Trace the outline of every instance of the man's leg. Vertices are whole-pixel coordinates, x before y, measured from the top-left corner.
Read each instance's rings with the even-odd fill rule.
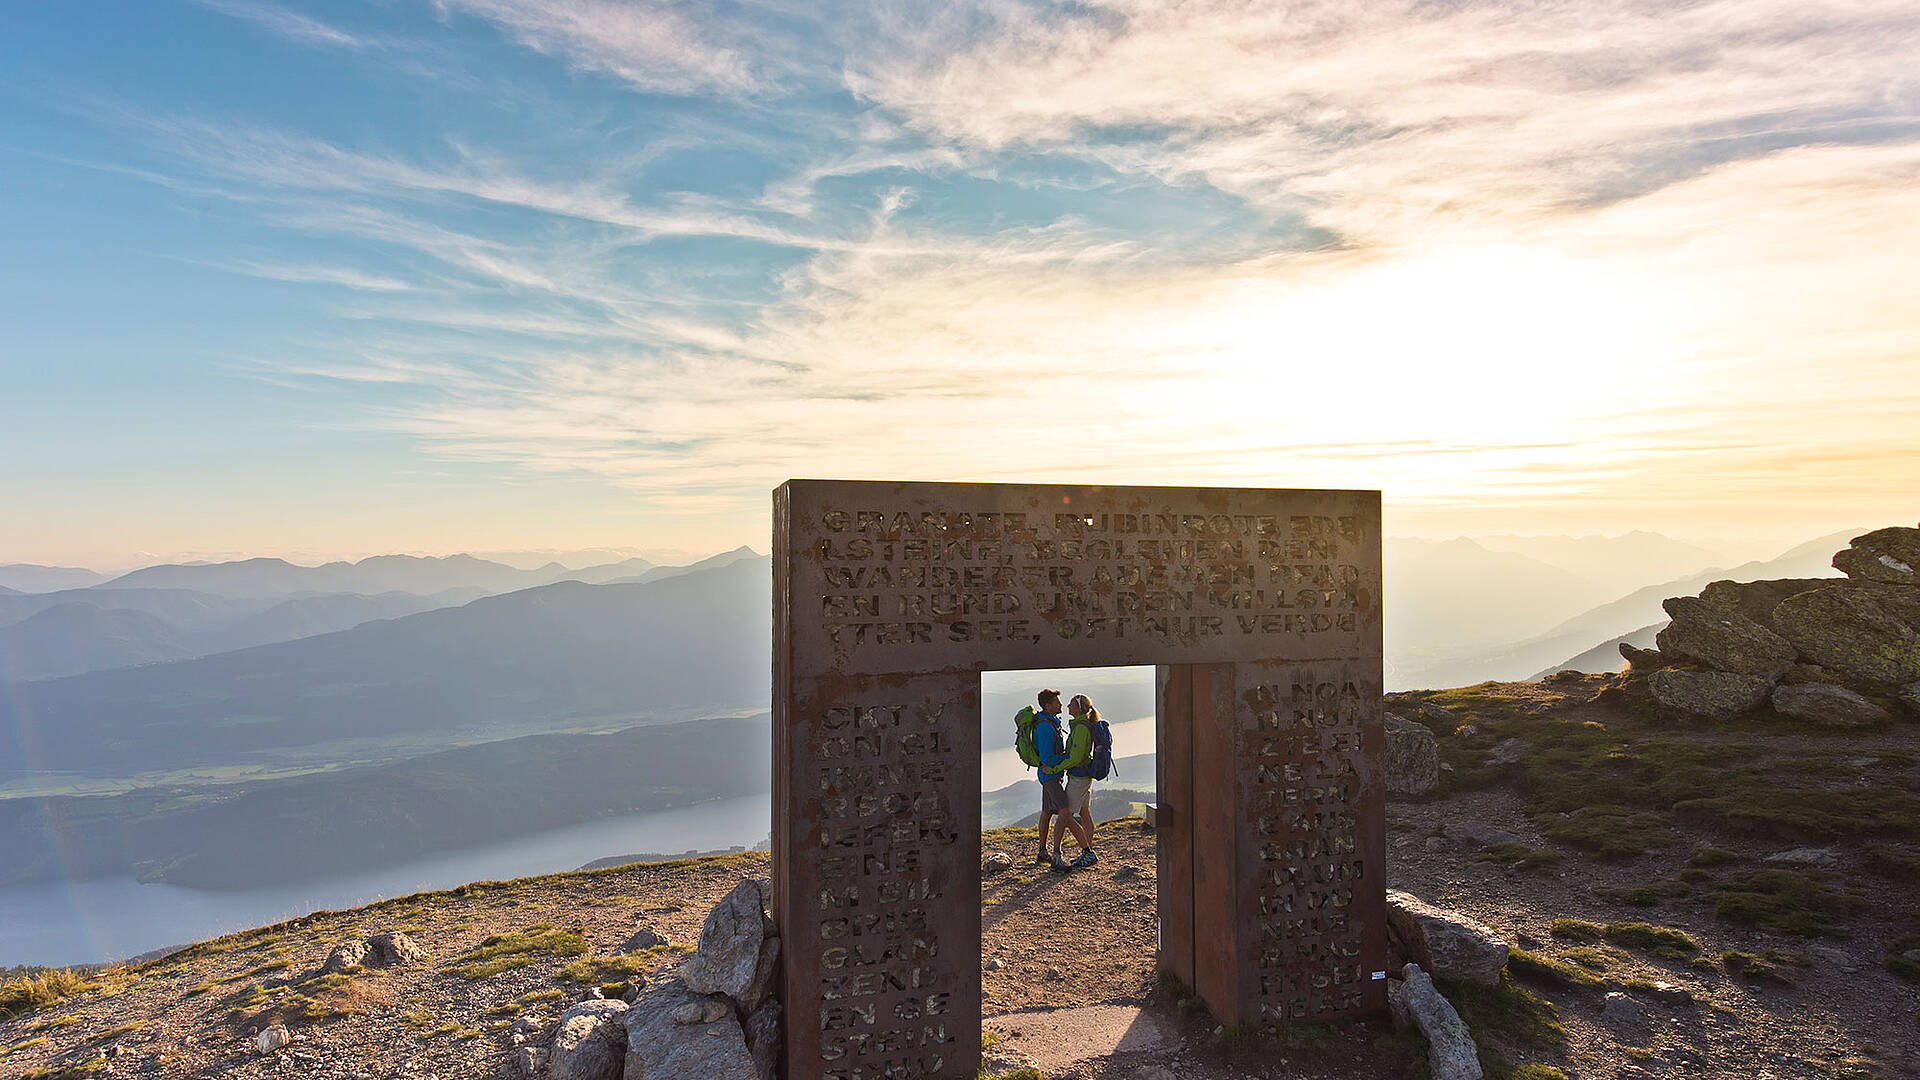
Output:
[[[1039,817],[1038,832],[1039,848],[1036,862],[1044,864],[1050,862],[1048,833],[1054,817],[1053,812],[1043,809]]]

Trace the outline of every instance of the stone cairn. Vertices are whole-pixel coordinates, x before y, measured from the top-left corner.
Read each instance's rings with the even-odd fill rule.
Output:
[[[1901,710],[1920,717],[1920,528],[1889,527],[1857,537],[1831,561],[1847,577],[1710,583],[1698,596],[1669,598],[1663,605],[1672,622],[1658,633],[1655,650],[1644,650],[1622,642],[1620,651],[1630,664],[1621,693],[1644,696],[1668,712],[1717,720],[1766,711],[1827,727],[1852,728],[1884,723]]]
[[[707,916],[696,953],[658,982],[646,986],[636,977],[628,1001],[589,999],[568,1009],[551,1030],[515,1025],[515,1065],[526,1080],[775,1080],[779,1066],[781,1005],[777,997],[781,937],[767,912],[771,882],[761,879],[740,882]]]

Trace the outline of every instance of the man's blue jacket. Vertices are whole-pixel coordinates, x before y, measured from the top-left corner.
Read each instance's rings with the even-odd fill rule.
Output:
[[[1063,771],[1058,768],[1066,758],[1066,746],[1060,730],[1060,719],[1057,714],[1037,713],[1033,731],[1033,738],[1035,749],[1042,762],[1039,772],[1039,778],[1043,783],[1061,776]]]

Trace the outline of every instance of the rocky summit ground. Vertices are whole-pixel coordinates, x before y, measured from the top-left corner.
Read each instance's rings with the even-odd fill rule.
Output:
[[[1499,989],[1441,984],[1473,1030],[1490,1077],[1835,1079],[1920,1078],[1920,721],[1909,716],[1876,728],[1827,731],[1774,718],[1684,722],[1649,711],[1608,676],[1563,676],[1537,684],[1504,684],[1390,696],[1388,709],[1432,731],[1443,768],[1433,793],[1389,803],[1389,886],[1485,922],[1516,948]],[[568,1004],[677,963],[695,943],[706,911],[742,878],[765,874],[765,855],[747,854],[473,885],[231,935],[151,963],[96,972],[82,988],[44,979],[37,996],[10,983],[0,1008],[28,1010],[0,1022],[0,1077],[512,1077],[511,1031],[552,1021]],[[1103,825],[1099,866],[1062,876],[1030,864],[1031,833],[1003,829],[984,835],[984,848],[1016,856],[1012,867],[982,878],[985,1075],[1214,1080],[1293,1077],[1351,1080],[1426,1076],[1424,1042],[1378,1021],[1222,1032],[1181,989],[1154,976],[1154,838],[1133,821]],[[335,944],[387,931],[405,933],[425,954],[414,963],[319,973]],[[262,1054],[255,1033],[280,1021],[292,1032],[289,1046]],[[664,946],[633,938],[643,927],[667,939]]]

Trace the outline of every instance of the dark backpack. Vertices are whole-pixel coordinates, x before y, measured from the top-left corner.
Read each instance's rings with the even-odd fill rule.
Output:
[[[1112,738],[1108,722],[1103,719],[1092,723],[1092,747],[1087,769],[1091,777],[1096,780],[1106,780],[1113,769]]]

